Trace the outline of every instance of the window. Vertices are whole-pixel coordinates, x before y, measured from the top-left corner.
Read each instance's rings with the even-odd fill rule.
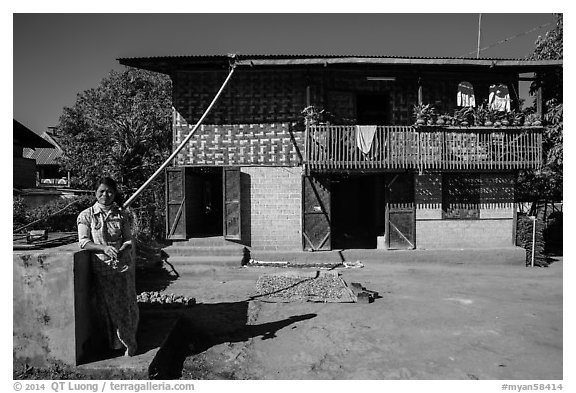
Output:
[[[514,201],[514,177],[513,173],[445,173],[442,177],[442,219],[480,219],[480,208],[490,208],[496,206],[510,206]]]
[[[482,185],[482,180],[480,176],[475,174],[461,174],[444,174],[442,188],[442,217],[445,219],[478,219],[480,214],[479,204],[480,200],[480,192]]]

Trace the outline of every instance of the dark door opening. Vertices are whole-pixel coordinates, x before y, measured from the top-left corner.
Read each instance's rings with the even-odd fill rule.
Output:
[[[190,171],[190,185],[189,192],[190,202],[188,206],[190,217],[191,230],[190,235],[194,237],[221,236],[223,232],[222,220],[223,212],[222,200],[223,196],[222,185],[222,168],[213,167],[206,167],[202,168],[192,168]]]
[[[341,175],[332,178],[331,208],[332,214],[332,236],[333,242],[332,247],[345,249],[356,248],[377,248],[377,237],[384,235],[385,225],[384,180],[383,175]]]
[[[389,125],[391,118],[391,108],[388,94],[361,94],[357,96],[357,123],[360,125]]]

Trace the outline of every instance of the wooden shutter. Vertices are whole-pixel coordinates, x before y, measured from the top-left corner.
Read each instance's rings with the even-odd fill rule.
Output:
[[[414,189],[414,174],[394,174],[392,175],[387,175],[386,180],[385,198],[386,202],[386,242],[389,249],[414,249],[416,245]]]
[[[185,167],[168,167],[165,173],[166,183],[166,238],[172,240],[183,239],[187,239],[186,216],[186,188]]]
[[[303,176],[303,248],[308,251],[327,250],[331,250],[330,195],[330,181],[327,177]]]
[[[225,239],[236,240],[241,240],[241,208],[240,199],[241,201],[240,171],[240,167],[227,167],[223,169],[223,204],[224,208],[223,223],[224,235]]]

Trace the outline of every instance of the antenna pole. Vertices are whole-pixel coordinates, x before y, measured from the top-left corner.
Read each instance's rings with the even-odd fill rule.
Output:
[[[480,12],[479,16],[478,25],[478,31],[477,50],[477,54],[476,58],[478,58],[480,57],[480,53],[481,35],[481,25],[482,15]]]

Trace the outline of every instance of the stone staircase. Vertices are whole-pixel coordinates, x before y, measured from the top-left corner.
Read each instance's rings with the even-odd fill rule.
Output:
[[[171,245],[163,249],[167,262],[177,270],[186,271],[190,269],[197,269],[203,266],[209,266],[213,268],[222,267],[240,267],[245,250],[245,246],[225,240],[222,236],[217,236],[213,237],[194,238],[184,241],[176,241]]]

